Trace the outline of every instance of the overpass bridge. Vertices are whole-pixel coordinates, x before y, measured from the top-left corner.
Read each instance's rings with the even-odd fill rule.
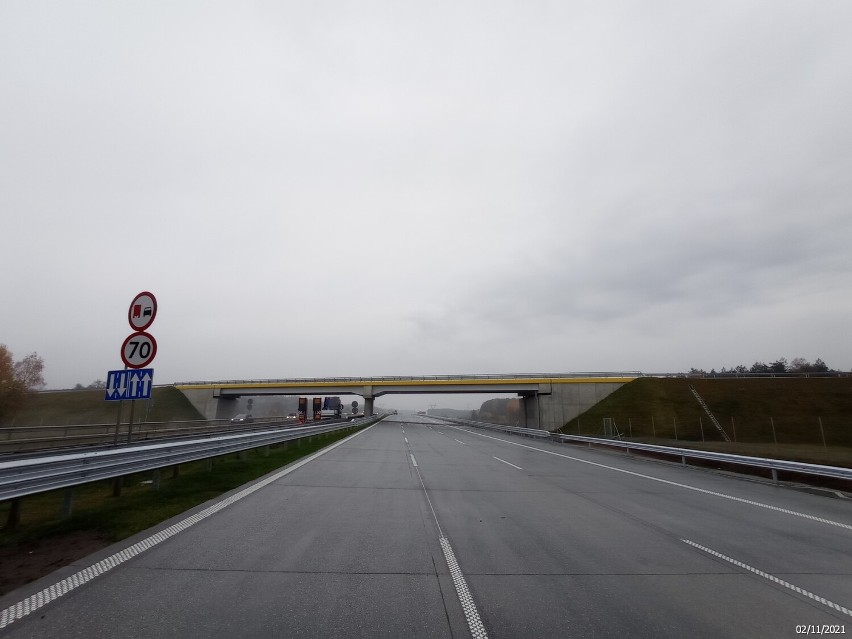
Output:
[[[364,398],[365,414],[372,415],[375,398],[386,394],[515,393],[522,399],[524,426],[555,430],[625,384],[641,376],[639,372],[607,372],[601,373],[456,375],[377,377],[305,378],[295,379],[208,381],[175,383],[175,387],[182,391],[193,405],[208,419],[230,418],[236,411],[236,399],[246,396],[294,395],[305,396],[356,395]]]

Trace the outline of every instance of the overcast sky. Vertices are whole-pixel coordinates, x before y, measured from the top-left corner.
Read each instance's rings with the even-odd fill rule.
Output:
[[[103,378],[121,365],[119,348],[128,333],[127,308],[135,294],[146,289],[157,295],[155,381],[471,373],[609,371],[673,372],[801,357],[852,370],[852,2],[839,1],[625,2],[54,2],[6,0],[0,4],[0,340],[19,358],[35,350],[44,358],[47,387],[65,388]]]

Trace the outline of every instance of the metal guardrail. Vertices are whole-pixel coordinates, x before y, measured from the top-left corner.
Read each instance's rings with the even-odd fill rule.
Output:
[[[786,472],[852,481],[852,468],[847,468],[777,459],[765,458],[665,446],[620,440],[615,440],[575,435],[568,435],[541,430],[499,425],[460,419],[442,417],[441,419],[470,425],[476,427],[548,439],[559,442],[576,442],[599,446],[605,446],[624,449],[628,455],[631,450],[648,452],[680,458],[682,464],[686,464],[686,459],[698,459],[770,470],[773,480],[777,480],[777,472]]]
[[[377,416],[346,422],[338,422],[298,428],[236,433],[199,439],[161,442],[88,452],[80,452],[0,462],[0,500],[6,500],[33,494],[165,467],[313,436],[326,433],[369,425],[378,421],[383,417]]]
[[[95,424],[36,425],[0,427],[0,455],[15,454],[26,451],[55,450],[81,445],[94,446],[113,443],[116,436],[116,423]],[[155,422],[142,421],[133,423],[133,430],[130,443],[159,438],[193,435],[197,436],[218,431],[223,434],[247,430],[255,430],[273,426],[293,427],[299,425],[298,421],[280,417],[272,418],[256,418],[253,422],[233,424],[228,419]],[[118,427],[119,431],[118,436],[121,443],[126,442],[128,437],[128,424],[122,422]]]
[[[552,439],[565,442],[570,441],[621,448],[628,453],[632,450],[649,452],[677,457],[685,464],[687,459],[691,458],[771,470],[773,478],[777,480],[777,472],[788,472],[847,480],[852,480],[852,469],[848,468],[807,463],[778,459],[754,457],[749,456],[656,445],[625,441],[603,439],[583,436],[557,434],[553,433]]]
[[[523,435],[523,436],[550,439],[552,434],[551,432],[544,430],[513,426],[502,425],[450,417],[435,417],[443,420],[466,424],[475,427]]]

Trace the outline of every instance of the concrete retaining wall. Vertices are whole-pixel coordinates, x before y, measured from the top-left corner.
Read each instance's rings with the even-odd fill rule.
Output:
[[[528,396],[523,398],[524,412],[526,420],[526,427],[544,429],[550,431],[554,431],[560,428],[567,422],[581,414],[622,386],[624,383],[606,382],[600,383],[551,384],[551,393],[537,396]]]

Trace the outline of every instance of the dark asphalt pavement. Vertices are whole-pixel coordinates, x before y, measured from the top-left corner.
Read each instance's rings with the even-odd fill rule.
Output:
[[[427,417],[389,418],[65,594],[0,631],[7,637],[469,637],[469,622],[478,615],[488,637],[794,637],[798,626],[836,626],[852,633],[852,508],[851,502],[695,469],[447,424]],[[0,609],[7,607],[188,517],[184,515],[2,598]],[[462,571],[452,575],[440,542],[444,535]],[[459,602],[459,578],[468,588],[472,601]]]

